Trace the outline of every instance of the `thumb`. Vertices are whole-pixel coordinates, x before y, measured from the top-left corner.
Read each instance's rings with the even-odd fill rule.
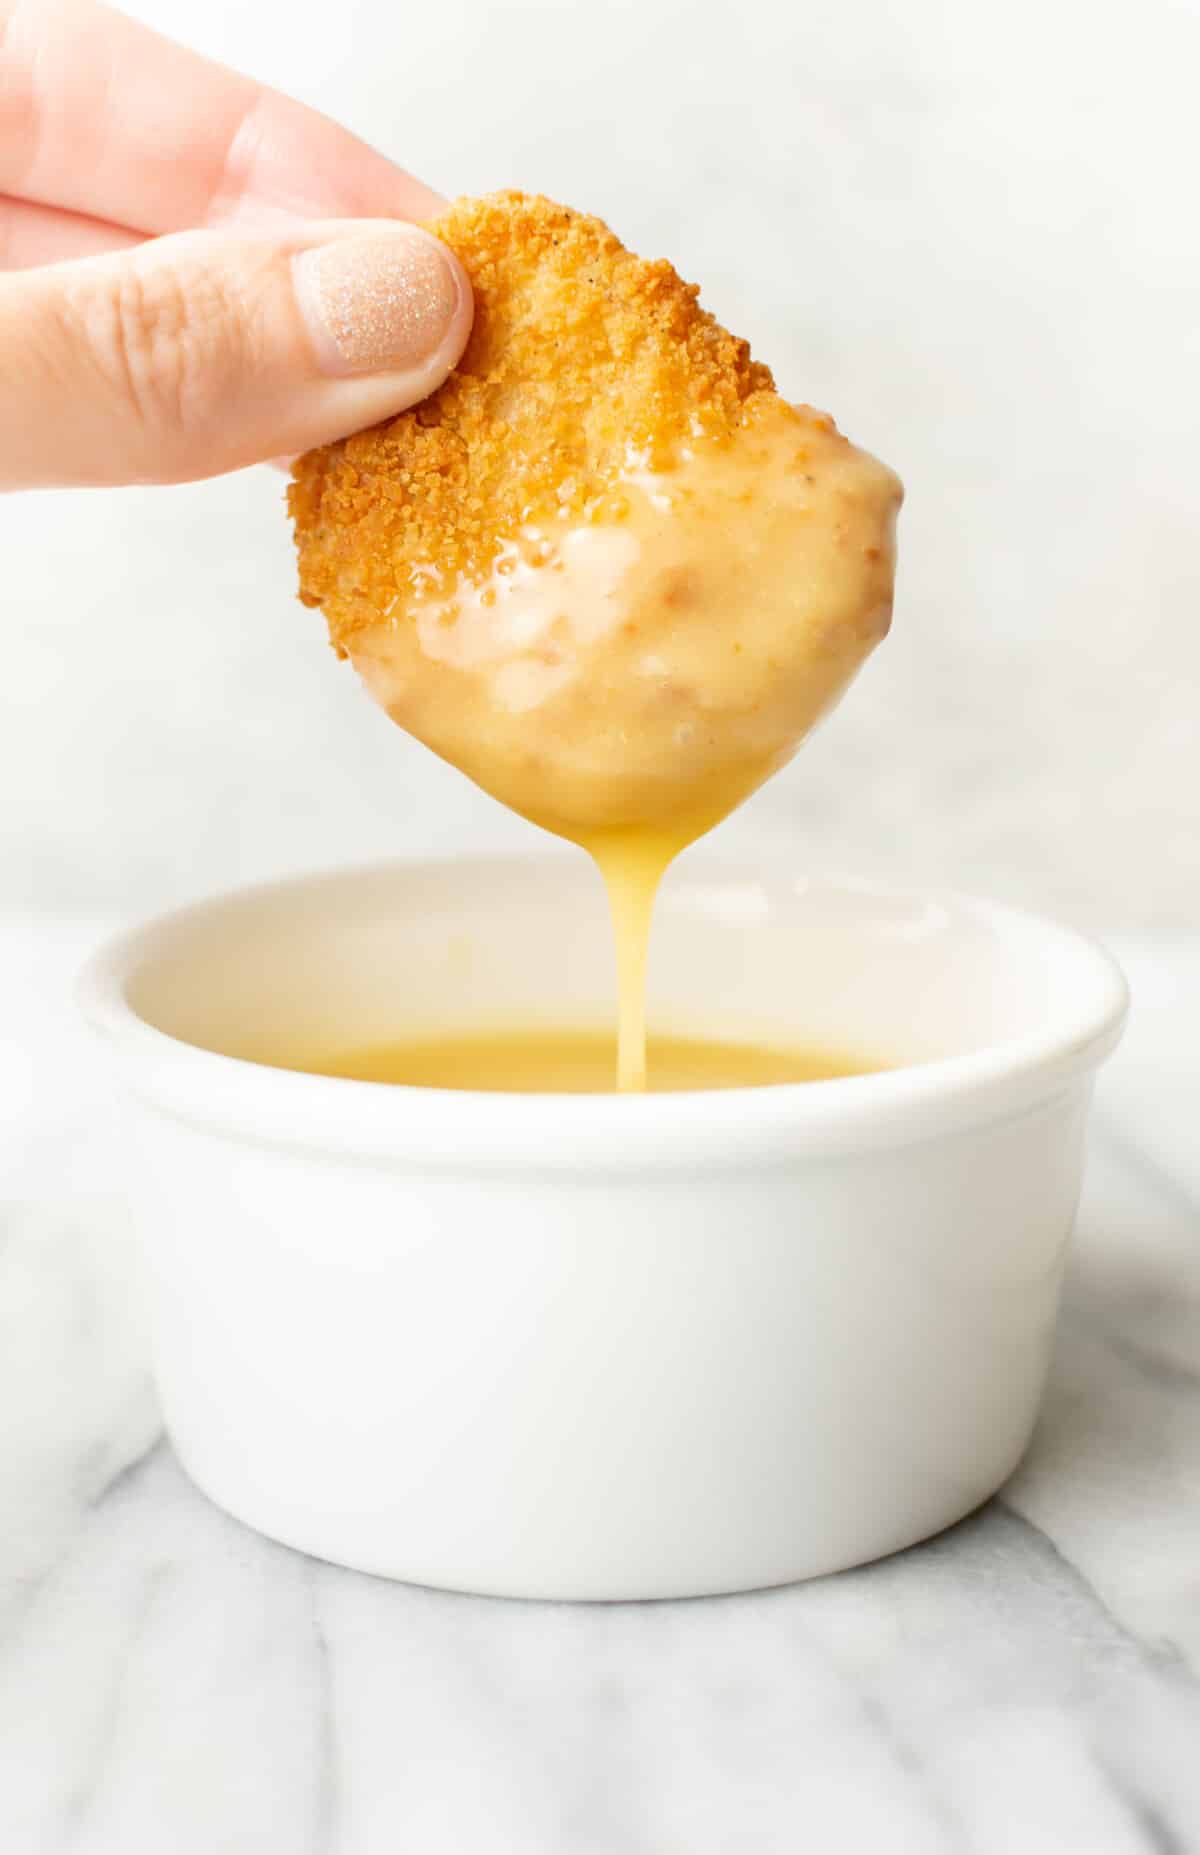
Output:
[[[269,238],[231,233],[191,232],[155,239],[126,252],[0,277],[0,488],[183,481],[213,475],[281,454],[293,454],[388,417],[426,396],[441,383],[464,349],[472,316],[471,288],[458,260],[439,241],[410,223],[386,221],[322,222]]]

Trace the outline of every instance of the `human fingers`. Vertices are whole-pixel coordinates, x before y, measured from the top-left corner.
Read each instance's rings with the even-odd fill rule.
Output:
[[[141,235],[128,229],[76,214],[0,196],[0,271],[17,270],[116,251],[141,242]]]
[[[217,474],[264,459],[295,453],[383,419],[425,397],[444,379],[466,345],[472,311],[470,286],[456,258],[432,236],[397,220],[301,226],[278,238],[197,231],[146,242],[128,252],[0,276],[0,487],[180,481]]]
[[[444,204],[441,197],[321,114],[242,75],[211,62],[94,0],[0,0],[0,193],[156,234],[237,219],[260,223],[290,219],[369,217],[428,218]]]

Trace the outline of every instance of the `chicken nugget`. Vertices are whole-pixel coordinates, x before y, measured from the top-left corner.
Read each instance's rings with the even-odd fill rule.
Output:
[[[540,198],[509,192],[456,203],[428,226],[460,257],[475,290],[474,330],[458,367],[429,399],[392,420],[301,458],[290,491],[304,603],[322,607],[335,646],[399,723],[505,803],[551,830],[593,846],[600,835],[648,830],[684,843],[714,822],[786,760],[888,628],[891,606],[898,479],[843,438],[824,414],[786,403],[744,342],[724,331],[668,263],[634,257],[600,221]]]

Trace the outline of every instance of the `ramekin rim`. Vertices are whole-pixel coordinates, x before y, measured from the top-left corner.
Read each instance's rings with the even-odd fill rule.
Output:
[[[143,920],[106,940],[87,961],[76,984],[76,1001],[92,1029],[126,1054],[125,1081],[135,1094],[194,1124],[248,1139],[400,1160],[432,1132],[453,1133],[457,1164],[468,1165],[474,1152],[500,1160],[512,1142],[511,1164],[528,1164],[530,1143],[566,1142],[563,1158],[595,1161],[611,1146],[615,1161],[662,1158],[700,1142],[695,1164],[718,1157],[707,1143],[771,1145],[784,1140],[789,1151],[868,1149],[1008,1116],[1017,1102],[1033,1103],[1095,1070],[1119,1040],[1129,1009],[1129,989],[1121,968],[1103,945],[1078,929],[1031,910],[954,889],[913,887],[823,871],[786,873],[755,868],[749,861],[703,858],[689,881],[786,881],[1006,921],[1068,943],[1092,969],[1096,992],[1090,1011],[1076,1010],[1070,1022],[954,1055],[858,1075],[750,1088],[658,1092],[637,1096],[447,1090],[322,1076],[276,1068],[186,1042],[142,1018],[125,994],[141,952],[171,927],[229,902],[399,871],[441,873],[455,868],[564,869],[561,856],[486,852],[383,860],[237,886]],[[405,1105],[406,1139],[396,1139],[396,1097]],[[233,1107],[219,1080],[236,1081]]]

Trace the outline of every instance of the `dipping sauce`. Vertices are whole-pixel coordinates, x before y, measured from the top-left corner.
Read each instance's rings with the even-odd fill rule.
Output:
[[[612,1093],[614,1078],[614,1041],[611,1034],[585,1029],[537,1030],[513,1029],[383,1043],[341,1052],[315,1051],[303,1057],[291,1052],[273,1059],[268,1051],[259,1060],[320,1075],[427,1088],[507,1092]],[[646,1088],[653,1092],[714,1090],[806,1082],[870,1073],[884,1066],[849,1054],[816,1047],[771,1047],[652,1033],[648,1039]]]

